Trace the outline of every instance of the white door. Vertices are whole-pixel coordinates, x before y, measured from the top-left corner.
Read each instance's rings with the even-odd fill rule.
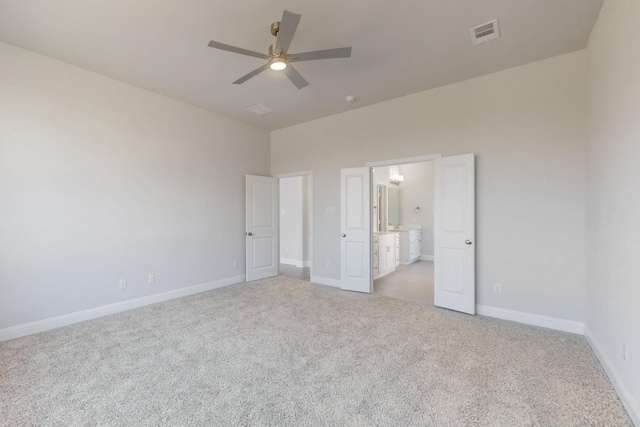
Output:
[[[371,278],[371,221],[370,200],[371,196],[370,179],[370,169],[366,167],[341,169],[341,288],[346,290],[370,293],[372,285]]]
[[[435,202],[434,247],[435,252],[434,275],[434,305],[475,315],[475,188],[474,153],[434,159]]]
[[[277,179],[270,177],[246,175],[246,280],[251,281],[278,275],[279,260],[278,245],[278,224]]]

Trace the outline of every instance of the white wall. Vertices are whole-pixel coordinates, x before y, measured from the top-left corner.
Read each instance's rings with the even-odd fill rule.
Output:
[[[401,173],[404,177],[404,181],[399,185],[402,192],[402,217],[403,225],[408,228],[412,228],[416,225],[422,225],[422,257],[433,257],[434,250],[434,177],[433,161],[403,164],[400,168]],[[420,207],[420,212],[415,212],[415,207]]]
[[[0,42],[0,240],[0,329],[134,298],[242,275],[244,271],[244,173],[269,174],[269,133],[217,115]],[[127,290],[117,289],[120,277],[129,280]],[[149,286],[146,275],[155,273],[156,283]]]
[[[314,275],[326,278],[328,282],[340,279],[340,168],[362,166],[370,162],[439,153],[450,155],[475,152],[477,165],[477,303],[577,321],[582,321],[584,280],[584,224],[586,115],[585,52],[579,51],[471,80],[408,96],[272,132],[272,173],[279,174],[303,170],[314,170],[314,184]],[[502,283],[504,292],[500,295],[492,293],[492,282]],[[336,207],[335,214],[328,213],[326,207]]]
[[[589,99],[589,138],[587,155],[587,284],[586,323],[588,335],[618,389],[619,395],[640,427],[640,194],[640,50],[637,35],[640,18],[640,3],[636,0],[606,0],[591,35],[587,50]],[[622,360],[622,345],[628,343],[628,361]]]

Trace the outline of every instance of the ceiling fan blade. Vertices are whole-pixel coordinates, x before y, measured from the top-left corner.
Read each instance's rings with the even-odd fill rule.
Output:
[[[208,45],[210,47],[235,53],[256,57],[268,60],[270,58],[268,55],[256,52],[225,44],[213,41],[210,41]]]
[[[302,76],[293,66],[289,64],[283,71],[284,73],[295,86],[299,89],[301,89],[309,84]]]
[[[306,52],[295,54],[290,55],[289,62],[297,62],[322,59],[341,58],[351,57],[351,47],[346,47],[344,48],[339,48],[323,50]]]
[[[232,83],[234,84],[241,84],[253,77],[264,71],[269,68],[269,64],[268,63],[256,69],[237,80]]]
[[[276,53],[280,48],[285,54],[288,50],[300,20],[301,16],[285,10],[281,21],[280,26],[275,47]]]

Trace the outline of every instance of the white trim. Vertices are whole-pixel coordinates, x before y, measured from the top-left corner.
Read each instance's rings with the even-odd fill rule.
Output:
[[[79,311],[37,321],[11,327],[0,329],[0,342],[54,329],[85,321],[145,306],[216,289],[245,281],[245,276],[242,275],[220,280],[186,287],[166,292],[133,299]]]
[[[319,276],[311,276],[310,281],[313,283],[330,286],[334,287],[341,288],[341,281],[337,279],[333,279]]]
[[[441,152],[436,154],[426,155],[413,157],[396,159],[379,161],[369,162],[364,165],[370,167],[375,167],[390,166],[411,163],[415,163],[433,160],[442,156]]]
[[[302,261],[294,259],[288,258],[280,258],[280,264],[292,265],[298,268],[310,268],[311,265],[310,261]]]
[[[309,267],[310,271],[309,270],[310,276],[313,275],[314,269],[313,263],[314,249],[314,193],[313,172],[309,170],[308,189],[308,240],[309,238],[307,259],[305,262],[305,267]],[[303,253],[303,259],[304,257],[304,251]]]
[[[525,324],[543,327],[556,330],[583,335],[584,331],[584,323],[570,320],[556,318],[518,311],[495,307],[476,304],[476,310],[477,314],[490,317],[517,322]]]
[[[401,262],[401,264],[405,265],[409,265],[416,262],[420,260],[423,260],[422,255],[421,257],[417,257],[413,258],[410,259],[405,262]],[[434,259],[432,255],[431,259],[423,259],[425,260],[429,260],[433,261]]]
[[[307,171],[294,172],[274,175],[275,178],[289,178],[303,176],[309,176],[313,175],[311,170],[307,170]]]
[[[611,360],[606,354],[590,330],[585,325],[584,330],[584,335],[608,376],[628,414],[636,426],[640,426],[640,402],[636,401],[634,397],[625,384],[623,378],[617,370]]]
[[[427,261],[434,261],[434,255],[421,255],[419,258],[420,260]]]

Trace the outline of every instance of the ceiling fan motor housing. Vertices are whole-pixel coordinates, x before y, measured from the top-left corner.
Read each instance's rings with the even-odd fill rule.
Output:
[[[271,24],[271,34],[275,37],[277,37],[280,27],[281,22],[280,21],[276,21]]]

